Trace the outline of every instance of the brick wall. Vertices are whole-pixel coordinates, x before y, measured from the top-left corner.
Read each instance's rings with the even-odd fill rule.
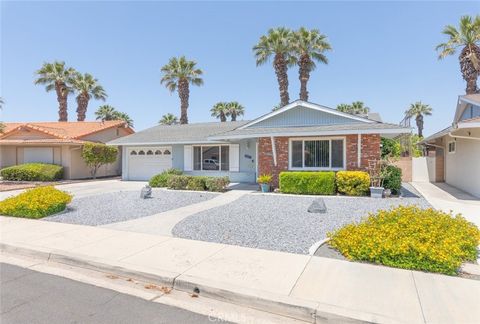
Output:
[[[275,167],[273,156],[271,138],[269,137],[264,137],[259,139],[258,144],[258,169],[259,175],[264,174],[271,174],[273,177],[273,186],[278,188],[278,176],[280,172],[288,170],[289,161],[288,160],[289,156],[288,152],[289,146],[289,137],[274,137],[277,156],[277,164]],[[377,134],[370,134],[366,135],[362,135],[362,140],[361,144],[362,148],[361,155],[361,164],[359,168],[358,163],[358,153],[357,149],[358,143],[358,135],[346,135],[346,166],[347,170],[364,170],[368,167],[369,161],[380,159],[380,136]]]

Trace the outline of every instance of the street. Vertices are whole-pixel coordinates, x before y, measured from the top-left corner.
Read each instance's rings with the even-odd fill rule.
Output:
[[[116,323],[219,323],[219,320],[178,308],[149,301],[114,291],[56,276],[42,273],[0,262],[0,307],[1,313],[0,320],[2,324],[14,323],[18,324],[26,323]]]

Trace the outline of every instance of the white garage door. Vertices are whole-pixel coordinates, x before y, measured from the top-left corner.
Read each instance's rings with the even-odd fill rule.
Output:
[[[152,176],[172,167],[172,147],[138,147],[136,148],[130,148],[127,150],[128,158],[128,180],[149,180]]]
[[[53,148],[49,147],[26,147],[28,148],[24,148],[24,163],[44,163],[53,164]]]

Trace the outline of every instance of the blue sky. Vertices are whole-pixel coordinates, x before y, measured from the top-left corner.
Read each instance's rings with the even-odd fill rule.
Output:
[[[189,115],[190,122],[213,120],[208,111],[215,102],[237,100],[246,107],[246,119],[254,118],[271,110],[279,101],[278,87],[272,65],[256,67],[251,48],[270,27],[283,26],[295,29],[301,26],[319,29],[328,36],[334,50],[327,54],[330,62],[313,72],[309,83],[310,101],[332,107],[357,100],[363,101],[374,111],[379,111],[385,121],[399,122],[410,103],[420,100],[433,106],[434,116],[425,119],[425,131],[427,135],[448,125],[452,121],[457,95],[464,93],[465,84],[460,75],[457,55],[438,62],[434,47],[445,39],[440,32],[446,24],[457,24],[461,15],[480,13],[479,2],[243,2],[1,2],[1,96],[7,101],[1,118],[5,121],[45,121],[58,119],[55,93],[45,93],[44,87],[33,85],[34,73],[45,61],[62,60],[82,72],[88,72],[97,77],[109,95],[107,103],[132,116],[137,130],[155,125],[162,115],[169,112],[179,115],[179,99],[160,84],[160,69],[172,56],[183,55],[196,60],[204,73],[204,87],[191,87]],[[297,69],[291,68],[289,74],[291,99],[298,99],[299,86]],[[93,121],[96,108],[103,103],[91,100],[86,118]],[[73,95],[69,100],[69,120],[75,120],[76,104]]]

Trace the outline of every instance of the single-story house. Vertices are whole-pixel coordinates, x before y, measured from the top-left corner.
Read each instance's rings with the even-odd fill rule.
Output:
[[[166,169],[173,168],[182,170],[187,174],[196,175],[229,176],[232,182],[255,182],[259,174],[271,174],[274,178],[274,185],[278,185],[278,176],[280,172],[290,170],[355,170],[368,168],[369,161],[380,159],[380,136],[394,137],[404,133],[410,133],[411,129],[378,121],[378,115],[371,119],[345,113],[319,105],[302,101],[296,101],[277,110],[250,121],[197,123],[182,125],[160,125],[111,141],[106,144],[122,146],[122,177],[126,180],[146,180]]]
[[[467,192],[475,196],[480,197],[480,94],[467,95],[459,96],[455,113],[452,125],[426,138],[420,142],[426,149],[427,154],[427,158],[434,159],[434,163],[428,165],[435,170],[428,170],[433,176],[433,181],[438,182],[445,182],[451,185]]]
[[[85,164],[81,156],[82,146],[87,142],[97,142],[104,143],[134,133],[132,129],[123,121],[105,121],[103,122],[39,122],[5,123],[5,129],[0,135],[0,168],[26,163],[37,162],[55,164],[64,166],[64,179],[81,179],[90,177],[90,170]],[[121,175],[121,151],[115,163],[101,167],[97,173],[97,177]]]

